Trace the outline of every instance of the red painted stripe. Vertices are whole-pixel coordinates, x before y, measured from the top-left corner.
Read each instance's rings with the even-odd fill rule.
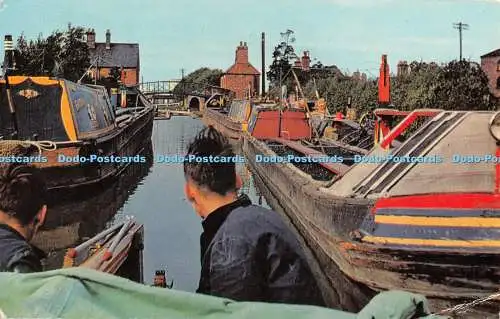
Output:
[[[456,193],[452,194],[441,194],[423,195],[405,196],[389,198],[383,198],[378,200],[372,212],[379,208],[439,208],[460,209],[483,208],[500,208],[500,194],[494,194],[462,193]]]
[[[392,142],[392,141],[405,131],[417,118],[422,117],[430,117],[434,116],[440,112],[442,112],[438,110],[418,110],[412,112],[395,127],[394,130],[389,133],[386,138],[382,142],[380,147],[384,148],[388,147]]]
[[[417,117],[417,115],[413,113],[409,115],[403,120],[403,121],[399,123],[393,131],[382,141],[381,146],[383,148],[385,148],[389,146],[395,138],[399,136],[408,127],[414,122]]]
[[[406,116],[412,112],[410,111],[404,111],[393,109],[376,109],[374,112],[375,115],[380,116]]]

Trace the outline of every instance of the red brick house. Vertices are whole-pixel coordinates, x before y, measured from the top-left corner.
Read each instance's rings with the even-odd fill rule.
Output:
[[[127,85],[135,85],[139,83],[140,73],[139,43],[112,43],[110,30],[107,30],[106,35],[106,42],[100,43],[96,42],[95,30],[90,30],[87,34],[87,43],[89,50],[91,62],[94,63],[98,58],[97,65],[98,72],[97,75],[97,79],[101,79],[108,76],[112,68],[117,67],[121,72],[121,81]],[[91,75],[94,80],[96,76],[96,69],[95,67],[91,69]]]
[[[221,78],[221,87],[233,91],[235,94],[236,99],[242,99],[248,96],[248,91],[253,96],[257,95],[259,86],[260,72],[249,63],[247,42],[240,42],[240,45],[237,47],[235,57],[235,63],[225,72]]]
[[[500,98],[500,49],[496,50],[481,56],[481,67],[486,74],[489,80],[489,87],[491,92],[495,97]]]

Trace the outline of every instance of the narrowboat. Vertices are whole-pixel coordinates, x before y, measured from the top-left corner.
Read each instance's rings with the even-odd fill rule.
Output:
[[[247,127],[252,107],[250,100],[233,100],[230,105],[228,110],[224,108],[217,109],[206,106],[202,109],[202,120],[206,126],[212,126],[229,138],[235,140],[239,140]]]
[[[78,84],[66,80],[46,77],[8,76],[9,91],[5,80],[0,81],[0,139],[20,143],[35,145],[42,151],[35,164],[40,167],[47,178],[49,191],[72,189],[84,185],[91,185],[115,176],[131,163],[141,163],[146,160],[139,155],[145,142],[151,139],[154,116],[154,108],[141,94],[137,94],[135,107],[120,108],[115,110],[104,87]]]
[[[387,290],[404,290],[426,295],[435,312],[497,293],[500,288],[500,251],[500,147],[500,113],[476,111],[472,112],[457,111],[417,110],[411,112],[366,154],[343,154],[344,162],[308,163],[287,162],[262,164],[256,161],[258,155],[271,157],[292,155],[312,158],[325,155],[296,141],[281,139],[259,140],[249,135],[244,140],[243,149],[256,182],[269,205],[289,219],[312,250],[338,299],[338,307],[354,310],[362,306],[377,292]],[[465,318],[484,318],[499,311],[500,303],[490,300],[475,307]],[[418,130],[404,140],[403,135],[418,119],[425,119]]]
[[[236,140],[242,139],[244,135],[248,134],[256,138],[283,137],[293,140],[308,138],[310,139],[312,135],[311,128],[308,122],[308,114],[303,108],[289,108],[283,109],[278,104],[270,103],[254,103],[250,101],[238,100],[234,100],[230,106],[229,111],[219,110],[211,108],[204,108],[203,115],[203,122],[207,125],[211,125],[229,138]]]

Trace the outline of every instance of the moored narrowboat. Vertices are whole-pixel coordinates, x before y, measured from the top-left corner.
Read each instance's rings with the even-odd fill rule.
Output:
[[[285,151],[311,157],[311,150],[301,149],[289,141],[260,141],[252,137],[245,138],[243,149],[262,193],[273,208],[288,217],[313,250],[333,290],[340,296],[338,306],[351,309],[361,306],[378,291],[396,289],[405,290],[427,295],[435,311],[496,293],[500,287],[498,280],[500,255],[498,251],[500,235],[497,218],[500,214],[499,168],[498,132],[499,115],[492,112],[473,112],[418,110],[410,113],[395,127],[367,154],[353,154],[349,161],[327,165],[316,163],[269,163],[264,165],[255,161],[257,155],[277,156]],[[488,314],[497,313],[500,306],[497,302],[491,301],[482,304],[466,315],[467,318],[484,318]],[[421,116],[428,119],[420,128],[405,140],[395,141]]]
[[[207,125],[211,125],[229,138],[236,140],[242,139],[244,135],[250,135],[259,139],[277,137],[282,137],[293,140],[311,138],[312,134],[308,114],[303,108],[287,108],[283,109],[279,105],[271,103],[259,104],[248,101],[242,101],[238,100],[232,102],[228,112],[209,108],[205,108],[203,112],[203,122]]]
[[[131,163],[145,162],[145,158],[139,154],[147,141],[151,138],[155,108],[139,93],[137,97],[138,107],[115,110],[104,87],[78,84],[66,80],[44,77],[8,76],[9,92],[5,80],[0,81],[0,138],[15,143],[33,144],[41,148],[41,157],[34,164],[40,167],[47,178],[49,190],[67,189],[99,182],[116,175]]]

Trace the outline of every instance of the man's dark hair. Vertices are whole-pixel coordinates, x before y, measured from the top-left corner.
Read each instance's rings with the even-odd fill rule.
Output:
[[[236,174],[235,165],[234,161],[228,161],[227,163],[201,162],[193,161],[184,161],[184,169],[185,177],[189,178],[201,187],[205,187],[211,191],[221,195],[226,195],[228,192],[236,190],[235,178]],[[200,131],[192,142],[188,145],[187,158],[194,155],[198,158],[211,156],[214,157],[234,157],[235,155],[231,146],[226,137],[225,137],[212,126],[208,126]]]
[[[39,170],[34,166],[26,164],[17,164],[0,164],[0,210],[5,213],[16,219],[24,226],[30,224],[36,215],[47,201],[47,190],[45,182]]]

